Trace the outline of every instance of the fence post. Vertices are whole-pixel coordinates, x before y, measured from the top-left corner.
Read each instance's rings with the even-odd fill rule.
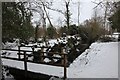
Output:
[[[44,60],[43,55],[44,57],[44,53],[42,52],[44,52],[44,48],[41,48],[40,57],[41,55],[41,62],[45,62],[42,60]]]
[[[18,46],[18,58],[21,59],[20,54],[20,46]]]
[[[68,79],[67,78],[67,65],[66,67],[67,63],[67,54],[65,54],[63,47],[62,49],[62,64],[64,68],[64,80]]]
[[[63,58],[61,62],[63,63],[61,63],[64,67],[64,52],[62,47],[61,50],[61,55],[62,53],[61,58]]]
[[[66,63],[67,65],[66,61],[67,59],[66,54],[62,54],[64,55],[64,80],[66,80],[67,76],[67,72]]]
[[[26,52],[24,50],[24,63],[25,75],[25,79],[27,76],[27,63]]]

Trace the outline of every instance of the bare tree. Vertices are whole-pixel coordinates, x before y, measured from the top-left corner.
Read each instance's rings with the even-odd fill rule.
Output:
[[[113,2],[107,1],[101,0],[103,1],[101,1],[97,3],[98,2],[92,2],[96,4],[96,7],[95,5],[94,9],[100,7],[102,9],[104,9],[104,13],[102,14],[104,14],[103,19],[103,25],[104,29],[109,31],[108,22],[107,20],[108,18],[112,13],[111,9],[112,11],[112,5],[111,7],[112,3]]]
[[[80,1],[78,1],[78,24],[79,26],[79,22],[80,12]]]
[[[37,0],[39,1],[33,0],[33,1],[29,1],[29,9],[33,11],[33,12],[37,12],[39,15],[39,20],[36,21],[35,24],[36,22],[35,36],[36,37],[35,40],[38,41],[36,40],[38,32],[37,31],[39,30],[37,30],[39,26],[42,26],[44,30],[44,33],[43,38],[46,43],[46,20],[47,18],[49,22],[52,27],[53,27],[53,25],[49,17],[48,13],[46,9],[46,6],[52,5],[50,4],[52,3],[44,0]],[[47,47],[47,42],[46,45]],[[39,23],[39,24],[38,25],[38,23]]]
[[[66,24],[68,29],[69,29],[70,23],[70,15],[71,17],[70,8],[69,10],[71,0],[63,0],[65,4],[65,8],[66,10],[65,11],[53,8],[52,8],[48,6],[46,6],[46,8],[60,13],[64,15],[65,17]]]
[[[36,22],[35,33],[35,42],[38,42],[38,31],[40,23],[41,22]]]
[[[70,0],[66,1],[65,0],[66,10],[66,14],[65,12],[67,26],[69,30],[70,22],[70,9],[69,11]]]
[[[46,3],[44,2],[41,0],[40,0],[42,4],[43,8],[44,11],[49,22],[51,27],[53,27],[53,25],[51,21],[47,12],[46,7],[48,5],[44,4]]]
[[[32,0],[34,1],[31,0],[30,4],[31,2],[31,5],[35,5],[33,6],[35,7],[31,6],[31,10],[32,10],[39,13],[40,14],[40,18],[43,18],[39,20],[43,20],[41,21],[43,22],[40,24],[44,24],[41,26],[45,27],[43,28],[46,29],[46,20],[47,18],[51,27],[54,27],[48,14],[48,10],[47,12],[48,9],[59,12],[65,16],[65,19],[67,27],[69,30],[70,22],[70,15],[71,17],[70,8],[69,10],[71,0],[63,0],[65,4],[65,8],[66,10],[65,11],[57,9],[55,9],[51,8],[52,4],[53,3],[45,0],[40,0],[36,1],[38,0]],[[40,21],[38,21],[40,22],[42,22]],[[79,14],[78,15],[79,17]],[[78,21],[79,23],[79,20]]]

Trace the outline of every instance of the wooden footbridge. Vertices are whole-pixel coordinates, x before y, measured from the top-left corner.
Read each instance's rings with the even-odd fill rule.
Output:
[[[8,66],[10,68],[14,71],[16,72],[18,69],[18,74],[17,72],[18,76],[21,69],[22,70],[22,74],[24,74],[25,78],[27,78],[31,76],[35,76],[37,74],[38,76],[36,78],[42,74],[50,76],[62,77],[60,78],[66,79],[67,77],[67,54],[65,53],[64,52],[62,47],[60,52],[52,52],[46,51],[44,50],[49,48],[47,47],[43,47],[33,46],[18,46],[18,49],[1,49],[4,51],[10,51],[17,52],[13,54],[17,54],[17,57],[3,56],[2,55],[3,64],[4,66]],[[23,47],[29,48],[31,47],[32,50],[31,51],[29,50],[24,50],[20,49]],[[52,62],[45,62],[44,60],[45,58],[50,59],[52,60],[50,61]],[[39,48],[39,50],[37,51],[35,51],[35,48]],[[33,57],[33,59],[31,60],[28,59],[31,57]],[[53,60],[55,59],[57,60],[56,62],[52,61]],[[52,56],[54,55],[61,55],[59,56]],[[49,55],[46,54],[51,54]]]

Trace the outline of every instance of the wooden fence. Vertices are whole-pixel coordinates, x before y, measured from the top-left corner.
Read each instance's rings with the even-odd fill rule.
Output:
[[[44,58],[48,58],[57,59],[62,59],[62,61],[61,66],[64,67],[64,79],[68,78],[67,77],[67,54],[63,52],[63,48],[61,52],[62,53],[54,52],[44,52],[44,48],[49,48],[47,47],[37,47],[37,48],[41,48],[40,53],[40,58],[41,56],[40,61],[40,62],[36,64],[43,64],[50,65],[54,65],[52,64],[48,64],[43,62]],[[18,52],[17,55],[18,53],[18,58],[6,57],[1,57],[3,58],[15,60],[22,61],[24,61],[24,64],[25,76],[27,76],[27,62],[30,62],[35,63],[35,62],[28,60],[28,56],[34,56],[34,54],[27,54],[27,52],[35,53],[33,52],[35,52],[34,48],[35,50],[35,47],[31,46],[18,46],[18,50],[12,49],[3,49],[1,50],[13,51],[17,51]],[[44,55],[45,53],[56,54],[58,54],[62,56],[60,57],[56,57]],[[32,49],[32,51],[26,50],[21,50],[21,47],[31,47]],[[23,55],[24,56],[22,60],[21,55]]]

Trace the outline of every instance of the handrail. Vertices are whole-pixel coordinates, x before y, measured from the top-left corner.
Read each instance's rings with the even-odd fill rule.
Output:
[[[53,52],[40,52],[43,53],[48,53],[55,54],[64,55],[68,55],[65,53]],[[15,51],[19,51],[19,50],[13,49],[2,49],[2,50]],[[21,52],[37,52],[35,51],[23,50],[20,50]]]
[[[14,51],[18,51],[20,50],[12,49],[1,49],[3,50]],[[21,50],[19,51],[26,52],[32,52],[34,51],[25,50]]]
[[[18,47],[29,47],[40,48],[49,48],[44,46],[39,46],[35,45],[31,46],[21,45]]]

